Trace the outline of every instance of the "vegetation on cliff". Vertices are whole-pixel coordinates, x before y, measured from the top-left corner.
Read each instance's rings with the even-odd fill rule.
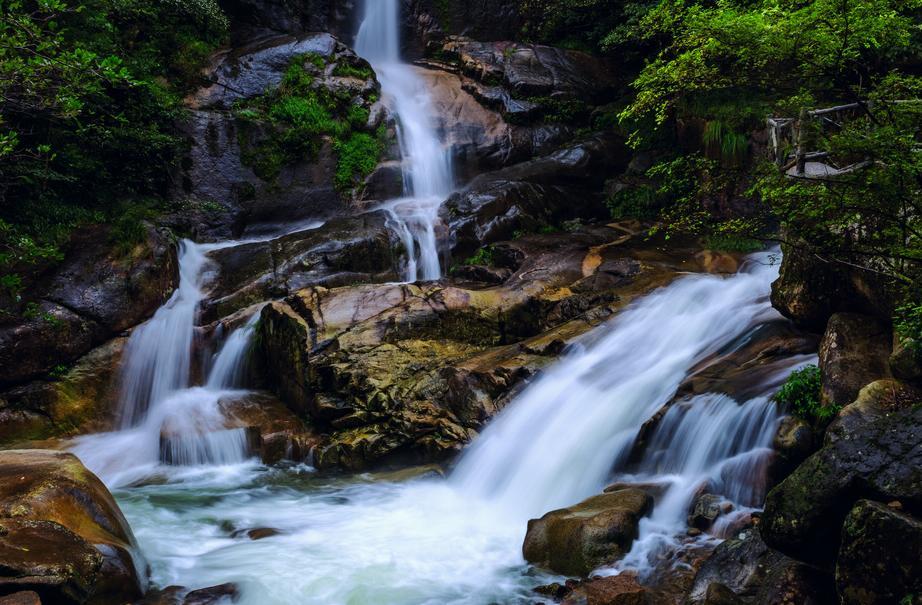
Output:
[[[130,239],[138,234],[137,223],[152,208],[162,204],[171,183],[171,171],[178,163],[185,144],[176,129],[180,98],[198,83],[198,71],[210,52],[226,37],[228,22],[215,0],[199,0],[192,2],[136,0],[15,0],[5,3],[0,19],[0,286],[4,300],[15,300],[30,272],[61,257],[60,248],[73,228],[86,223],[115,222],[114,237]]]
[[[918,26],[922,5],[918,0],[874,0],[867,2],[820,0],[804,3],[777,1],[708,3],[685,0],[618,2],[610,0],[520,0],[527,34],[539,39],[627,57],[633,83],[622,101],[620,125],[635,148],[655,158],[650,168],[627,187],[620,187],[609,202],[615,215],[662,219],[665,230],[708,234],[732,243],[756,238],[779,239],[843,266],[882,277],[895,291],[898,332],[906,339],[918,339],[922,330],[921,292],[922,274],[922,153],[922,81],[918,69],[922,55],[922,34]],[[853,110],[798,120],[793,126],[802,130],[801,138],[778,142],[778,164],[764,160],[766,118],[802,118],[801,111],[853,103]],[[798,140],[835,169],[825,178],[789,178],[782,168]]]

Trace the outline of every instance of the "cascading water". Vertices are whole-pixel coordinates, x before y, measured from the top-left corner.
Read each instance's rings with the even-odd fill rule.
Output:
[[[440,140],[433,124],[435,116],[427,88],[412,66],[401,62],[399,51],[399,25],[400,3],[396,0],[364,0],[364,16],[356,41],[356,52],[371,64],[398,119],[398,136],[403,162],[404,197],[388,202],[384,207],[391,217],[393,228],[406,250],[407,262],[403,275],[406,281],[431,280],[441,276],[436,230],[439,224],[438,209],[453,189],[452,165],[450,151]]]
[[[243,604],[381,605],[523,603],[541,601],[530,588],[558,578],[533,573],[522,560],[521,547],[527,520],[557,506],[573,504],[613,480],[657,482],[667,486],[629,555],[608,574],[627,568],[646,570],[652,557],[684,547],[687,506],[701,487],[730,501],[741,512],[760,504],[764,489],[764,461],[780,413],[766,396],[791,369],[811,360],[799,355],[772,366],[756,396],[741,404],[726,395],[705,394],[674,403],[653,432],[640,459],[629,462],[627,454],[643,422],[674,396],[677,387],[696,363],[736,345],[761,323],[780,319],[768,302],[769,285],[777,273],[762,254],[734,277],[689,275],[637,302],[594,333],[523,392],[472,445],[449,480],[425,479],[400,483],[368,477],[324,478],[301,466],[270,469],[254,464],[178,468],[167,484],[149,485],[116,492],[152,567],[156,585],[180,584],[195,588],[230,582],[239,584]],[[279,534],[257,541],[249,540],[241,529],[272,526]]]

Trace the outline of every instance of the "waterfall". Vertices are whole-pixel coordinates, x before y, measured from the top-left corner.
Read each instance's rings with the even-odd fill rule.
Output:
[[[150,320],[134,330],[127,345],[119,379],[120,395],[118,405],[119,431],[85,436],[75,439],[73,450],[87,466],[111,485],[125,484],[146,476],[162,463],[173,465],[224,464],[244,461],[249,456],[244,429],[228,429],[220,404],[220,399],[239,387],[258,313],[230,335],[219,353],[204,387],[193,387],[190,380],[194,334],[199,305],[205,296],[212,265],[207,256],[209,252],[257,240],[204,244],[182,240],[178,257],[180,282],[175,292]]]
[[[684,277],[630,306],[611,323],[538,378],[489,425],[461,459],[451,479],[463,493],[490,500],[519,518],[535,517],[553,509],[570,505],[598,492],[611,480],[663,483],[665,490],[649,519],[643,520],[640,537],[624,565],[647,572],[648,560],[683,534],[688,507],[701,488],[724,497],[739,510],[760,505],[765,493],[765,464],[781,413],[769,397],[791,370],[813,360],[812,356],[793,356],[778,367],[762,387],[763,395],[741,403],[725,395],[706,394],[673,405],[660,421],[639,464],[628,466],[628,456],[643,423],[669,402],[692,367],[765,321],[780,318],[769,304],[770,284],[778,274],[768,253],[752,257],[738,274],[730,277],[699,275]]]
[[[398,120],[397,132],[402,158],[404,196],[383,205],[391,220],[391,226],[406,250],[407,262],[403,275],[406,281],[431,280],[441,277],[437,235],[439,207],[453,190],[451,151],[440,141],[433,123],[435,115],[427,88],[412,66],[401,62],[399,54],[399,27],[400,3],[396,0],[365,0],[363,20],[356,39],[356,52],[371,64]]]
[[[179,285],[169,300],[157,310],[153,318],[134,331],[125,350],[125,362],[120,371],[119,423],[122,429],[131,428],[142,420],[148,409],[174,392],[189,386],[189,373],[193,340],[193,330],[198,307],[204,295],[203,288],[209,263],[205,248],[186,239],[179,243],[178,259],[180,278]]]
[[[231,333],[216,357],[207,379],[206,386],[211,389],[227,389],[242,388],[245,376],[247,357],[255,329],[260,314],[257,310],[243,326]]]

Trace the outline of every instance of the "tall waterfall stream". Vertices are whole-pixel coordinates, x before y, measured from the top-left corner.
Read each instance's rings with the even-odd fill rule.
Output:
[[[529,603],[540,600],[531,589],[555,578],[529,570],[520,553],[527,520],[599,492],[610,480],[661,482],[664,490],[651,516],[643,520],[632,551],[608,574],[630,569],[647,574],[658,556],[686,548],[685,519],[690,502],[703,484],[733,504],[738,514],[759,506],[764,496],[764,464],[780,415],[769,395],[792,369],[811,360],[807,356],[791,357],[768,374],[757,396],[738,402],[726,395],[704,394],[673,405],[650,438],[642,459],[628,466],[627,455],[642,424],[670,400],[692,367],[777,317],[767,298],[777,270],[766,254],[756,255],[734,276],[688,275],[638,301],[589,334],[510,403],[465,452],[450,476],[397,480],[394,475],[318,476],[308,464],[268,467],[248,457],[242,429],[226,429],[219,399],[242,388],[242,369],[255,319],[230,334],[198,387],[191,378],[191,350],[198,306],[206,295],[211,268],[208,252],[241,242],[201,245],[186,241],[180,250],[181,282],[173,297],[131,337],[121,378],[120,427],[116,432],[79,438],[73,450],[112,487],[151,565],[154,584],[200,588],[233,581],[242,589],[241,602],[251,604],[446,604]],[[436,234],[438,208],[452,188],[450,156],[432,129],[429,99],[413,68],[398,61],[397,0],[368,0],[356,49],[372,63],[398,117],[406,196],[387,205],[408,252],[407,280],[430,279],[440,276]],[[278,533],[255,542],[229,528],[273,528]],[[163,433],[170,435],[168,453],[160,448]],[[698,543],[720,538],[704,534]]]

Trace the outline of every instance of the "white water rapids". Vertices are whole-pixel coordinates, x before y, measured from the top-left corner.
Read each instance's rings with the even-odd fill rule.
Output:
[[[400,1],[396,0],[365,0],[364,16],[356,41],[356,52],[372,64],[384,94],[397,117],[397,132],[402,158],[404,197],[389,201],[383,207],[389,214],[394,231],[400,239],[407,257],[402,277],[409,282],[438,279],[441,275],[437,235],[439,223],[438,210],[453,190],[451,151],[439,138],[434,126],[435,114],[427,87],[412,66],[400,61],[399,42]]]

